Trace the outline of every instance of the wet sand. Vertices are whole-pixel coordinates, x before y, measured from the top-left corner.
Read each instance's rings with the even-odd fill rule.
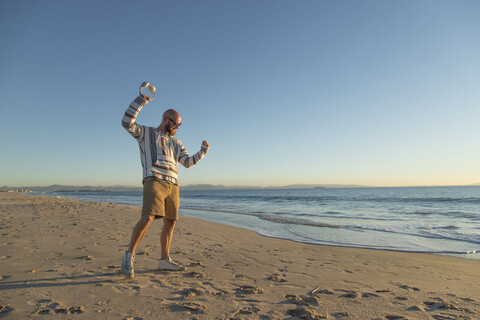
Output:
[[[302,244],[285,240],[263,237],[253,232],[182,216],[176,227],[171,251],[173,259],[188,267],[183,273],[156,271],[160,253],[159,242],[162,222],[156,219],[137,250],[134,279],[127,279],[119,274],[121,258],[127,247],[132,229],[140,214],[140,208],[107,203],[88,203],[75,200],[15,193],[0,193],[0,318],[9,319],[291,319],[480,319],[480,261],[430,254],[420,254]]]

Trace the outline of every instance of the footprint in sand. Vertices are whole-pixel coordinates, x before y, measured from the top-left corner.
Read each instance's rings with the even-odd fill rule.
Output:
[[[333,294],[335,293],[327,289],[320,289],[320,287],[318,287],[314,289],[310,292],[311,295],[318,294]]]
[[[205,266],[202,262],[198,261],[199,262],[193,262],[188,265],[191,267],[205,267]]]
[[[264,292],[264,291],[262,288],[250,286],[241,286],[236,289],[236,294],[260,294]]]
[[[88,261],[92,261],[94,257],[89,255],[85,256],[79,257],[76,259]]]
[[[340,312],[338,313],[331,314],[336,318],[338,318],[351,317],[351,314],[347,312]]]
[[[290,295],[286,295],[285,298],[289,300],[291,302],[298,305],[316,306],[320,305],[319,304],[320,299],[314,296],[306,296]]]
[[[82,306],[75,306],[73,307],[68,307],[67,310],[67,314],[76,314],[83,313],[84,311],[84,307]]]
[[[11,277],[10,275],[0,275],[0,281],[6,280],[7,279]]]
[[[386,315],[385,318],[389,320],[408,320],[408,318],[404,317],[405,316],[395,315]]]
[[[184,302],[182,303],[177,304],[175,303],[170,306],[170,307],[172,311],[184,311],[186,310],[194,314],[204,314],[206,309],[206,306],[202,304],[198,303],[190,302]]]
[[[374,293],[365,292],[362,294],[362,298],[376,297],[380,297],[379,295]]]
[[[140,286],[134,286],[136,285],[129,286],[127,283],[125,286],[121,286],[117,285],[112,286],[112,289],[117,292],[120,293],[130,295],[134,295],[138,294],[139,290],[140,290]]]
[[[447,309],[452,310],[459,310],[458,308],[451,304],[443,302],[440,298],[438,302],[432,301],[426,301],[423,303],[427,306],[426,310],[428,311],[447,310]]]
[[[45,306],[50,303],[53,303],[53,300],[49,299],[44,299],[38,300],[32,299],[27,301],[27,304],[30,305]]]
[[[102,266],[102,268],[100,269],[105,270],[117,270],[121,268],[121,266],[117,265],[105,265],[107,266]]]
[[[202,272],[197,272],[193,271],[185,274],[188,278],[189,277],[200,279],[204,279],[205,278],[205,274],[201,273]]]
[[[419,291],[421,290],[415,287],[413,287],[406,285],[400,285],[399,288],[409,291]]]
[[[6,314],[13,310],[13,309],[14,308],[9,305],[0,305],[0,317],[1,317]]]
[[[189,298],[198,296],[203,294],[203,291],[200,290],[195,288],[186,288],[188,289],[184,289],[181,293],[182,294],[184,298]]]
[[[423,307],[419,306],[413,306],[406,309],[408,311],[425,311],[425,309]]]
[[[287,310],[287,314],[288,314],[292,316],[297,317],[301,319],[327,319],[326,315],[317,314],[313,309],[307,306],[302,306],[304,307],[299,307],[295,309],[293,309]]]
[[[39,315],[52,314],[53,314],[53,310],[49,309],[42,309],[38,310],[35,314]]]
[[[280,274],[276,273],[266,278],[266,280],[268,280],[274,282],[278,282],[280,283],[288,281],[284,278],[285,274]]]
[[[460,297],[460,300],[468,302],[473,302],[476,300],[466,297],[468,298],[464,298]]]
[[[387,293],[391,291],[387,289],[380,289],[382,290],[377,290],[374,292],[381,293]]]
[[[357,298],[359,297],[359,293],[358,293],[354,291],[350,291],[342,295],[340,295],[340,297],[345,298]]]
[[[239,309],[233,313],[230,317],[230,319],[234,318],[238,315],[251,315],[259,312],[260,310],[259,308],[253,307],[245,307],[247,308],[243,308]]]

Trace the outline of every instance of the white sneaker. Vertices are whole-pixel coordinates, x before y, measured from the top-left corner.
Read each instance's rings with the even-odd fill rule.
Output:
[[[121,268],[121,273],[126,276],[130,278],[133,278],[134,276],[134,266],[133,266],[135,255],[130,252],[126,251],[125,254],[122,259]]]
[[[160,270],[179,271],[185,271],[186,269],[186,267],[182,266],[179,264],[175,262],[169,257],[168,258],[160,260],[158,268]]]

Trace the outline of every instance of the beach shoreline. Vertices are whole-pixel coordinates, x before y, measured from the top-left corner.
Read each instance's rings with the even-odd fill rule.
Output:
[[[296,189],[284,190],[187,191],[181,192],[180,215],[255,231],[262,235],[306,243],[325,245],[422,253],[448,254],[469,259],[480,259],[478,231],[478,205],[480,201],[478,195],[479,187],[452,187],[443,189],[427,187],[423,188],[409,188],[393,191],[388,188],[378,188],[373,191],[365,189],[305,190]],[[100,192],[42,193],[38,195],[56,196],[90,202],[110,202],[138,207],[142,206],[142,191],[128,192]]]
[[[474,319],[480,317],[480,283],[478,279],[480,261],[435,254],[427,254],[307,244],[260,235],[252,231],[183,216],[177,224],[172,245],[172,257],[187,266],[187,271],[179,273],[166,273],[155,270],[160,254],[159,241],[162,222],[154,222],[138,249],[135,262],[136,276],[133,280],[119,275],[120,260],[127,246],[132,229],[138,218],[140,208],[110,203],[83,202],[73,199],[3,192],[0,196],[1,229],[0,258],[2,269],[0,276],[0,316],[8,319],[50,317],[63,313],[79,319],[319,319],[408,319],[457,318]]]

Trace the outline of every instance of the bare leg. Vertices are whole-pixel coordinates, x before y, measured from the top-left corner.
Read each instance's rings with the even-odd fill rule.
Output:
[[[173,232],[176,221],[170,219],[164,218],[164,223],[161,235],[161,259],[165,259],[169,257],[169,251],[173,236]]]
[[[133,232],[132,233],[130,245],[128,251],[134,254],[136,249],[136,248],[145,235],[151,223],[154,219],[154,215],[142,215],[140,219],[134,228]]]

